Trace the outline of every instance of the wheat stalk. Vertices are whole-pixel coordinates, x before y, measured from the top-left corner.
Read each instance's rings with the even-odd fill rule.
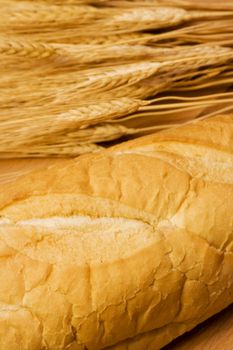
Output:
[[[150,101],[150,102],[155,104],[144,106],[139,109],[137,113],[114,120],[109,120],[108,123],[115,124],[124,123],[127,121],[134,119],[149,119],[154,122],[159,121],[160,124],[163,119],[165,122],[178,112],[190,111],[190,110],[202,108],[202,107],[219,106],[224,104],[226,105],[228,104],[233,106],[233,93],[229,93],[220,93],[201,96],[192,97],[176,96],[172,96],[160,97]],[[177,119],[177,115],[175,118]]]
[[[87,0],[1,0],[0,5],[1,16],[0,29],[0,56],[2,64],[0,80],[0,128],[2,137],[0,141],[0,158],[17,157],[76,156],[80,154],[100,150],[99,143],[114,141],[156,131],[171,126],[177,126],[196,117],[206,117],[218,111],[230,111],[233,105],[232,94],[233,76],[232,72],[233,50],[232,28],[233,8],[228,2],[220,5],[214,0],[207,7],[202,1],[180,0],[105,0],[101,1]]]

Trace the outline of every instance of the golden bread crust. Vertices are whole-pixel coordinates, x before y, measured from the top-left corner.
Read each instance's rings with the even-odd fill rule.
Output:
[[[148,136],[119,145],[97,154],[86,155],[60,165],[32,173],[3,188],[0,195],[0,347],[5,350],[24,349],[36,350],[43,349],[95,350],[108,348],[114,350],[158,349],[204,320],[233,302],[233,116],[221,116]]]

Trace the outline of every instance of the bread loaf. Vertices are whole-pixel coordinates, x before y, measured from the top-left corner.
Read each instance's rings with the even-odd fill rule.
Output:
[[[98,153],[82,156],[77,159],[30,174],[1,189],[0,198],[0,350],[39,350],[43,349],[90,350],[108,349],[115,350],[156,350],[233,302],[233,116],[220,116],[131,141]]]

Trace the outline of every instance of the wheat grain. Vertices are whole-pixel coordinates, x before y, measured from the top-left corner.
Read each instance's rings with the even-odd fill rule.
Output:
[[[77,65],[79,64],[83,64],[98,63],[103,62],[106,64],[107,62],[112,63],[113,59],[118,60],[118,62],[124,61],[125,63],[129,63],[135,61],[145,58],[153,58],[158,57],[158,59],[163,56],[165,56],[165,50],[153,48],[141,45],[136,45],[132,46],[128,45],[111,45],[107,46],[101,45],[92,45],[92,51],[90,51],[90,45],[63,45],[59,44],[55,45],[51,45],[56,49],[57,54],[63,57],[63,63],[66,59],[69,65],[73,64]]]
[[[109,19],[109,21],[103,22],[101,24],[104,28],[108,28],[112,30],[121,30],[130,27],[130,31],[152,28],[157,28],[166,27],[181,23],[186,20],[188,15],[186,11],[182,9],[165,7],[157,7],[155,8],[145,8],[147,9],[138,8],[130,9],[122,11]]]
[[[65,5],[59,6],[51,4],[48,6],[40,2],[36,2],[25,1],[15,2],[7,1],[5,4],[1,1],[1,21],[0,25],[9,26],[9,28],[18,28],[29,25],[33,27],[26,27],[29,31],[38,26],[42,28],[46,25],[50,27],[55,25],[60,22],[67,23],[71,20],[77,21],[76,25],[79,23],[83,23],[91,19],[100,17],[101,11],[99,11],[93,7],[89,6],[80,6]]]
[[[56,115],[44,115],[28,113],[29,117],[25,117],[24,111],[21,111],[21,115],[9,119],[9,114],[5,121],[1,117],[1,129],[5,136],[0,144],[7,144],[9,139],[15,136],[16,140],[13,144],[19,144],[31,142],[31,140],[38,142],[45,139],[46,135],[51,135],[54,137],[65,129],[67,134],[72,129],[82,128],[96,124],[108,120],[121,117],[122,116],[136,112],[143,103],[142,102],[127,98],[120,99],[107,102],[100,102],[93,105],[82,106],[75,110],[71,110],[65,113]],[[38,127],[40,131],[38,136]]]
[[[47,44],[35,42],[27,41],[17,40],[1,37],[0,38],[0,54],[9,55],[15,55],[23,57],[40,58],[45,58],[55,54],[56,53],[56,49],[52,46]]]
[[[198,116],[202,118],[204,107],[215,106],[216,110],[224,103],[226,112],[233,104],[231,92],[224,92],[233,84],[232,67],[233,56],[232,21],[233,15],[231,5],[224,4],[221,10],[215,0],[209,5],[210,11],[206,12],[206,5],[198,0],[194,3],[188,0],[108,0],[104,1],[72,0],[2,0],[0,4],[1,17],[0,30],[0,54],[2,65],[0,83],[0,128],[2,137],[0,141],[0,157],[16,157],[75,156],[84,152],[91,152],[99,149],[96,143],[110,141],[145,133],[151,132],[187,121]],[[198,95],[192,98],[187,95],[189,91]],[[210,94],[214,86],[217,93]]]

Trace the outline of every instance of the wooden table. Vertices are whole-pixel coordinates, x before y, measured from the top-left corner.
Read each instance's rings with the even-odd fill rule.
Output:
[[[233,305],[230,307],[199,326],[191,332],[190,332],[179,338],[163,350],[233,350]],[[47,165],[59,163],[66,161],[61,159],[33,159],[29,160],[0,160],[0,186],[4,186],[7,182],[11,182],[21,175],[26,173],[32,170],[46,167]]]

